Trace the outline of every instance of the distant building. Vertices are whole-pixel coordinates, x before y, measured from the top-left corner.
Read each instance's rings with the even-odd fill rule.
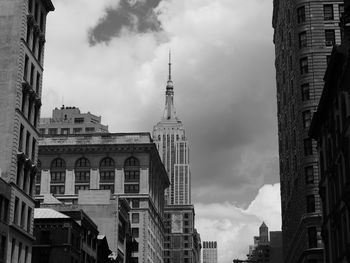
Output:
[[[59,212],[52,209],[42,208],[36,208],[34,212],[34,230],[35,242],[33,246],[33,262],[38,263],[60,263],[64,262],[85,263],[97,262],[97,239],[98,233],[97,226],[82,210]]]
[[[43,135],[47,134],[51,135],[62,134],[73,134],[108,133],[108,126],[101,124],[101,117],[91,114],[90,112],[86,113],[81,113],[79,108],[73,107],[66,107],[63,105],[60,109],[56,108],[52,111],[52,118],[40,118],[39,129],[40,134]]]
[[[80,204],[79,193],[85,194],[83,190],[89,190],[97,189],[110,191],[112,198],[126,199],[130,205],[129,219],[131,223],[131,232],[138,245],[133,248],[131,262],[136,263],[148,259],[152,262],[163,262],[164,226],[163,222],[164,210],[164,191],[169,185],[169,180],[156,148],[149,133],[127,133],[121,134],[103,133],[105,134],[73,135],[44,135],[39,142],[40,176],[36,183],[37,201],[49,203],[50,196],[66,204]],[[95,195],[87,199],[99,198]],[[108,240],[108,233],[100,233],[106,235]]]
[[[174,205],[170,206],[165,206],[165,230],[164,253],[164,263],[198,263],[200,259],[200,237],[198,233],[194,228],[195,218],[194,209],[193,205]]]
[[[0,177],[10,186],[11,192],[9,203],[8,223],[9,227],[7,232],[2,232],[0,249],[3,262],[31,262],[32,245],[34,240],[33,231],[33,217],[34,203],[33,190],[37,161],[38,131],[37,126],[40,114],[41,102],[44,53],[46,38],[46,19],[49,12],[55,10],[51,0],[0,0],[0,169]]]
[[[324,242],[325,254],[325,262],[330,263],[350,262],[349,248],[350,240],[350,225],[349,221],[350,209],[350,108],[350,0],[345,1],[345,12],[342,17],[341,21],[341,25],[343,37],[342,44],[334,47],[329,62],[324,78],[325,83],[321,98],[316,112],[313,118],[310,130],[310,135],[317,140],[317,146],[319,158],[320,178],[319,189],[322,201],[323,222],[322,229],[322,237]],[[309,229],[309,242],[315,246],[317,245],[317,237],[314,229]]]
[[[269,233],[267,225],[263,222],[259,229],[259,236],[254,236],[254,245],[249,246],[249,253],[247,257],[247,262],[266,263],[283,263],[283,258],[282,235],[282,231],[270,231],[270,241],[269,238]],[[242,261],[236,260],[236,262],[245,262],[244,260]]]
[[[216,263],[218,262],[218,258],[217,243],[216,241],[203,241],[203,261],[201,262],[206,263]]]
[[[322,1],[306,0],[273,0],[273,16],[272,23],[274,30],[273,41],[275,45],[275,59],[278,127],[280,180],[281,184],[282,227],[285,263],[306,262],[323,263],[323,246],[321,238],[322,212],[321,202],[318,190],[318,186],[320,179],[317,158],[316,142],[308,134],[312,117],[317,107],[323,88],[323,78],[333,46],[341,43],[339,24],[339,18],[344,9],[343,0],[326,0]]]

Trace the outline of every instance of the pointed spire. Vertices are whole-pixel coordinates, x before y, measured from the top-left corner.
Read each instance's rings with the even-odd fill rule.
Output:
[[[169,66],[168,78],[166,88],[166,94],[165,109],[163,118],[168,120],[172,120],[177,119],[176,116],[176,114],[174,106],[174,101],[173,95],[174,97],[173,83],[171,77],[171,52],[169,49],[169,55],[168,68]]]
[[[169,48],[169,60],[168,64],[169,70],[168,76],[167,87],[166,86],[167,90],[169,89],[173,89],[173,83],[171,77],[171,51]]]

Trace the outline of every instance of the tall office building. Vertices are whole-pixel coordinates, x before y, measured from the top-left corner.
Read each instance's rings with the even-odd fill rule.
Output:
[[[203,244],[203,263],[217,263],[218,261],[217,244],[217,242],[215,241],[204,241]]]
[[[153,131],[153,139],[156,145],[169,177],[171,185],[166,191],[166,203],[170,205],[186,205],[191,204],[191,178],[189,162],[189,147],[184,127],[181,121],[176,115],[176,111],[174,105],[174,92],[173,83],[171,77],[171,66],[170,55],[169,57],[169,74],[166,89],[165,108],[163,116],[160,122],[155,125]]]
[[[34,180],[36,172],[38,132],[37,127],[40,113],[41,101],[46,19],[47,13],[54,10],[54,6],[50,0],[0,0],[0,162],[1,178],[10,185],[11,196],[9,205],[8,230],[2,243],[1,248],[5,254],[3,262],[23,262],[30,263],[33,239],[33,221],[34,201],[33,196]]]
[[[333,45],[340,43],[339,17],[344,8],[342,1],[330,0],[324,1],[307,0],[303,1],[289,0],[274,0],[273,21],[274,34],[276,78],[278,110],[278,131],[279,143],[282,219],[284,257],[285,263],[294,262],[323,262],[323,245],[321,241],[321,207],[318,192],[319,176],[316,147],[316,143],[307,135],[312,116],[316,109],[323,87],[323,78]]]
[[[101,116],[97,116],[89,112],[87,113],[81,113],[78,107],[65,107],[64,105],[60,108],[55,108],[52,112],[52,117],[48,118],[40,118],[39,127],[39,131],[41,135],[50,134],[50,135],[59,134],[71,134],[94,133],[108,133],[108,126],[101,124]]]

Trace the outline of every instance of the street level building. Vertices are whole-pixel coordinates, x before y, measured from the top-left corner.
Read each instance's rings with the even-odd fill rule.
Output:
[[[314,115],[310,131],[310,135],[317,140],[319,158],[320,178],[320,193],[322,200],[323,215],[322,236],[324,242],[325,252],[325,262],[330,263],[350,262],[349,246],[350,242],[350,176],[350,108],[350,1],[345,1],[345,12],[342,18],[341,23],[343,35],[342,45],[334,47],[332,53],[324,79],[325,83],[323,91],[317,111]]]
[[[34,214],[34,234],[36,239],[33,248],[33,262],[40,263],[60,263],[64,262],[79,263],[92,263],[97,262],[97,252],[98,234],[97,225],[81,210],[66,211],[63,213],[47,208],[36,208]]]
[[[83,190],[90,190],[97,189],[110,191],[112,198],[127,199],[131,206],[129,214],[132,235],[138,244],[132,253],[131,263],[142,262],[163,263],[164,226],[163,222],[164,210],[164,191],[169,185],[169,180],[156,148],[149,133],[126,133],[122,134],[108,133],[101,134],[63,135],[45,135],[39,139],[39,157],[41,164],[41,175],[36,184],[36,190],[39,194],[36,198],[43,201],[51,195],[62,202],[68,204],[79,204],[79,192]]]
[[[275,58],[277,97],[278,131],[279,144],[282,220],[282,226],[285,263],[301,263],[306,262],[319,263],[323,262],[323,246],[321,238],[322,211],[320,197],[318,193],[319,171],[317,159],[316,142],[309,137],[308,132],[313,114],[316,110],[323,87],[323,78],[333,45],[341,43],[340,30],[338,25],[340,16],[344,9],[343,2],[338,0],[317,1],[307,0],[303,1],[289,0],[273,0],[273,18],[272,22],[274,30]]]
[[[10,185],[1,178],[0,179],[0,263],[5,263],[6,256],[7,242],[9,231],[9,216],[10,212],[9,209],[9,205],[11,197],[11,189]]]
[[[50,134],[52,135],[57,134],[71,134],[94,133],[108,133],[108,126],[101,124],[101,116],[97,116],[89,112],[87,113],[81,113],[78,107],[66,107],[63,105],[60,109],[56,108],[52,111],[52,118],[40,118],[39,127],[39,131],[41,135]]]
[[[203,263],[217,263],[218,261],[218,257],[217,242],[215,241],[204,241],[203,244],[202,248],[204,249],[202,251],[203,255]]]
[[[33,231],[33,210],[34,206],[33,191],[37,158],[38,134],[37,125],[39,120],[41,101],[46,19],[47,13],[54,10],[54,6],[50,0],[0,0],[0,125],[0,158],[1,178],[10,185],[11,195],[9,206],[9,229],[4,242],[6,254],[3,260],[5,262],[20,262],[31,263],[32,244],[34,240]]]

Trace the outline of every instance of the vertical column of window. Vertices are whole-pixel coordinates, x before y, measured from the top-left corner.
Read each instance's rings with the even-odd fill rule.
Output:
[[[32,149],[31,155],[31,159],[33,163],[35,160],[36,146],[36,141],[34,137],[32,140],[32,147],[31,151]]]
[[[29,148],[30,142],[30,133],[28,130],[26,133],[26,141],[25,146],[26,144],[25,149],[25,153],[29,158],[29,152],[30,148],[29,150],[30,146]]]
[[[124,193],[139,193],[140,175],[140,170],[139,163],[138,159],[134,157],[130,157],[125,161],[124,166],[124,172],[125,176],[124,185]]]
[[[15,197],[14,212],[13,219],[13,223],[17,225],[18,225],[18,216],[19,202],[19,198],[17,197]]]
[[[37,172],[35,176],[35,195],[39,195],[40,194],[41,178],[41,163],[39,160],[37,163]]]
[[[75,167],[75,194],[79,194],[79,190],[88,190],[90,187],[90,163],[88,159],[84,158],[81,158],[76,162]]]
[[[104,190],[108,190],[107,189],[111,191],[111,193],[114,193],[114,188],[115,168],[115,164],[113,159],[109,158],[104,158],[100,163],[100,167],[99,171],[100,177],[100,183],[99,188]]]
[[[60,158],[56,158],[51,162],[50,169],[50,193],[54,195],[63,195],[65,192],[65,182],[66,168],[66,164],[64,160]]]
[[[324,20],[334,20],[334,16],[333,5],[331,4],[324,4],[323,6],[324,16]]]
[[[306,57],[304,57],[300,59],[300,73],[301,75],[306,74],[309,72],[308,67],[308,58]]]
[[[21,123],[20,125],[19,140],[18,151],[21,152],[23,151],[23,139],[24,127]]]
[[[35,90],[37,94],[39,94],[40,86],[41,76],[39,72],[37,70],[36,77],[36,81]]]

